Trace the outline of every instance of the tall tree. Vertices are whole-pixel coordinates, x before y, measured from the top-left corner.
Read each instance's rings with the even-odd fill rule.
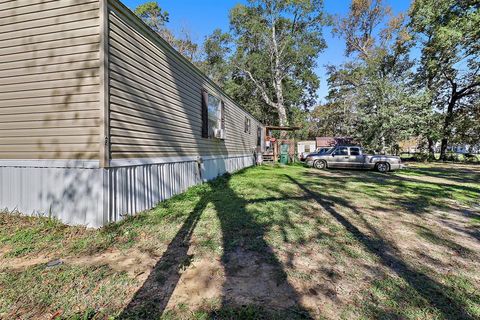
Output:
[[[468,97],[468,98],[461,102],[467,105],[459,108],[457,117],[455,119],[453,125],[454,130],[454,134],[451,140],[452,144],[466,144],[476,148],[478,151],[480,148],[480,94],[476,94]]]
[[[196,63],[199,55],[199,47],[192,39],[191,34],[185,29],[181,29],[180,36],[176,36],[166,25],[169,21],[169,13],[160,7],[157,1],[149,1],[139,5],[135,8],[134,13],[142,19],[145,23],[162,37],[166,41],[186,58],[192,62]]]
[[[458,133],[454,127],[457,117],[469,111],[465,109],[473,108],[474,104],[469,102],[471,97],[478,95],[480,88],[480,2],[476,0],[415,0],[410,8],[411,26],[412,30],[417,34],[417,39],[421,41],[422,55],[418,72],[428,89],[432,91],[432,107],[444,112],[441,134],[441,159],[446,160],[446,152],[449,140],[453,138],[454,133]]]
[[[328,118],[335,121],[335,134],[352,136],[363,143],[367,148],[384,151],[396,145],[400,139],[405,138],[412,134],[412,123],[419,113],[417,109],[418,101],[423,99],[423,92],[414,93],[411,87],[411,68],[413,63],[409,57],[409,35],[406,29],[404,15],[392,16],[391,11],[381,0],[352,0],[347,17],[337,17],[334,30],[335,34],[343,38],[346,44],[346,55],[350,59],[345,63],[339,66],[330,66],[328,70],[328,82],[330,87],[327,106],[336,111],[327,114],[337,116]],[[345,122],[339,125],[338,116],[344,117]]]
[[[135,8],[134,13],[138,16],[151,28],[156,32],[161,33],[165,27],[165,26],[169,21],[169,13],[161,9],[159,5],[156,1],[149,1],[139,5]]]
[[[203,52],[204,56],[201,63],[201,68],[207,76],[219,85],[219,86],[224,87],[232,75],[233,70],[229,60],[233,51],[232,44],[232,37],[227,33],[223,33],[221,29],[215,29],[212,34],[206,37],[203,46]]]
[[[390,39],[387,37],[382,37],[382,44],[378,44],[375,35],[375,31],[378,26],[383,23],[386,17],[391,15],[391,8],[384,5],[382,0],[352,0],[350,6],[348,16],[341,18],[337,17],[334,29],[334,33],[344,38],[346,45],[346,55],[358,54],[361,59],[368,59],[373,49],[378,46],[385,45],[385,41]]]
[[[321,0],[250,0],[247,5],[239,4],[230,11],[230,23],[234,45],[236,49],[231,61],[237,70],[233,77],[241,82],[246,79],[253,84],[254,92],[266,106],[274,110],[278,117],[278,124],[284,126],[289,125],[289,107],[296,107],[308,105],[312,103],[319,81],[313,70],[319,53],[326,47],[322,35],[322,26],[325,20]]]
[[[312,137],[319,136],[326,136],[349,137],[353,136],[355,132],[354,124],[356,119],[353,108],[351,108],[353,104],[348,100],[348,96],[345,96],[344,98],[326,103],[315,107],[310,114],[310,131]]]

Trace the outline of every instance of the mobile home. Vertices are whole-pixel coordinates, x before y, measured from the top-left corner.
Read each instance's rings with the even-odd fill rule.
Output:
[[[305,156],[310,153],[316,151],[316,141],[312,140],[308,140],[310,141],[298,141],[297,144],[297,154],[300,160],[304,160]]]
[[[263,125],[239,106],[218,87],[117,0],[0,0],[0,210],[55,216],[68,224],[81,224],[96,227],[119,220],[126,215],[149,209],[159,202],[181,192],[194,185],[254,164],[254,153],[263,147]]]

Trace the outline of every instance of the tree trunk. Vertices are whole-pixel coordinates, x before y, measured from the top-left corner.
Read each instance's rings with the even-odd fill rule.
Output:
[[[285,106],[283,105],[278,104],[277,107],[279,119],[279,125],[282,126],[287,126],[289,125],[287,115]],[[288,135],[288,132],[286,131],[281,131],[280,136],[281,139],[287,139]]]
[[[273,58],[271,67],[273,78],[273,85],[275,90],[276,100],[276,108],[278,112],[279,118],[279,122],[280,126],[289,126],[288,121],[287,114],[284,102],[283,88],[282,81],[283,78],[281,70],[282,68],[281,58],[281,54],[279,51],[276,32],[276,17],[272,14],[271,29],[271,49],[273,54]],[[288,135],[288,131],[281,131],[280,135],[281,139],[286,139]]]
[[[434,142],[432,138],[429,138],[427,139],[428,143],[428,159],[431,161],[436,160],[435,157],[435,155]]]
[[[457,100],[456,94],[455,90],[451,98],[447,108],[447,113],[445,119],[443,130],[443,137],[441,141],[440,160],[445,161],[446,161],[446,154],[448,143],[448,139],[451,134],[452,129],[451,127],[453,120],[454,116],[453,114],[453,110]]]
[[[284,103],[283,89],[282,85],[282,81],[281,77],[279,73],[279,63],[277,59],[277,63],[275,71],[275,80],[274,84],[275,88],[275,92],[277,100],[276,107],[278,112],[279,118],[279,122],[280,126],[289,126],[286,109]],[[286,139],[288,135],[288,131],[281,131],[281,139]]]
[[[447,148],[448,144],[448,138],[445,136],[444,136],[441,141],[440,158],[441,161],[445,161],[447,160],[446,153]]]

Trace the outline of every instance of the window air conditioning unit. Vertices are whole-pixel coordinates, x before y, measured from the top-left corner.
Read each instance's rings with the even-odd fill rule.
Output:
[[[225,138],[225,130],[223,129],[214,129],[214,137],[218,139],[224,140]]]

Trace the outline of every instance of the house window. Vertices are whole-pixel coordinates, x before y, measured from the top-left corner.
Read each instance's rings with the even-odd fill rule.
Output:
[[[245,133],[249,133],[250,135],[251,131],[251,123],[249,118],[247,117],[245,117],[245,126],[244,131]]]
[[[221,100],[214,96],[209,94],[208,97],[208,128],[209,136],[213,138],[215,130],[221,128],[221,122],[220,124],[221,116]]]
[[[224,139],[225,121],[225,107],[223,101],[217,97],[203,90],[202,97],[202,137],[207,138],[215,138]]]

